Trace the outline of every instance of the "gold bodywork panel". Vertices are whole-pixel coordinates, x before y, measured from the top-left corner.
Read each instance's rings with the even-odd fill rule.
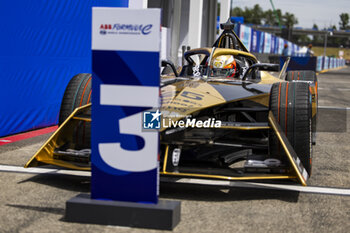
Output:
[[[284,80],[279,79],[272,75],[268,72],[264,71],[261,71],[261,82],[260,80],[259,84],[271,84],[279,82],[283,82]]]
[[[46,164],[50,164],[71,169],[80,170],[91,170],[89,166],[83,166],[79,164],[72,162],[65,161],[57,159],[55,159],[54,154],[54,150],[62,146],[68,142],[73,142],[72,138],[74,131],[75,127],[77,126],[80,121],[89,121],[89,119],[80,117],[76,117],[76,116],[85,112],[89,111],[91,107],[91,103],[84,106],[77,108],[73,112],[62,124],[46,142],[37,152],[26,164],[25,167],[34,167]]]
[[[218,91],[206,82],[198,79],[198,82],[189,82],[185,81],[179,82],[175,84],[166,86],[162,88],[162,106],[161,108],[162,116],[166,122],[169,117],[174,121],[181,119],[192,113],[202,109],[221,104],[225,103],[226,101]],[[160,130],[163,131],[164,127]]]

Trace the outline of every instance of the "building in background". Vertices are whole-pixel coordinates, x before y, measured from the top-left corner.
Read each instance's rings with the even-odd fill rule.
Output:
[[[204,47],[211,47],[215,41],[217,34],[217,22],[218,0],[143,0],[143,6],[147,5],[148,8],[162,8],[162,59],[168,59],[181,66],[182,50],[182,46],[193,48]],[[223,22],[228,19],[230,12],[230,0],[220,0],[221,5],[219,14]],[[129,7],[134,7],[132,2],[138,0],[129,0]]]

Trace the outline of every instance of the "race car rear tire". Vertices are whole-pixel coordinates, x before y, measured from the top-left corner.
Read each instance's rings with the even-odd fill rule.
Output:
[[[76,108],[87,104],[91,102],[91,74],[86,73],[82,73],[74,76],[69,82],[64,94],[61,105],[59,117],[59,125],[61,125],[69,116]],[[80,122],[78,126],[73,134],[73,142],[76,148],[77,149],[81,149],[90,148],[90,141],[91,126],[90,122]]]
[[[273,84],[270,95],[270,109],[274,115],[282,130],[288,139],[309,175],[311,175],[312,158],[311,121],[312,113],[311,109],[312,101],[308,83],[298,82],[282,82]],[[269,135],[269,153],[271,157],[278,158],[284,163],[289,163],[283,148],[280,144],[277,137],[271,128]]]
[[[309,81],[311,86],[314,86],[316,94],[317,96],[318,94],[318,82],[317,77],[315,72],[310,70],[297,70],[293,71],[288,71],[286,77],[286,81]],[[318,96],[315,97],[318,99]]]
[[[286,77],[286,81],[307,81],[311,82],[310,84],[315,90],[315,96],[312,98],[316,98],[316,107],[317,109],[318,103],[318,82],[317,77],[315,72],[310,70],[297,70],[293,71],[288,71]],[[316,109],[316,113],[313,117],[312,120],[312,134],[313,145],[317,144],[316,143],[316,137],[317,117],[317,111]]]
[[[317,77],[315,72],[311,70],[295,70],[293,71],[289,71],[287,72],[286,81],[291,81],[295,80],[306,81],[317,82]]]

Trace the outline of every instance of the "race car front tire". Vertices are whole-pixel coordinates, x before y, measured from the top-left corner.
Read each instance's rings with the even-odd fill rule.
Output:
[[[91,102],[91,74],[86,73],[82,73],[74,76],[69,82],[64,94],[61,105],[59,116],[59,120],[58,124],[61,125],[70,115],[75,109],[79,107],[87,104]],[[73,143],[77,149],[81,149],[90,148],[90,140],[91,126],[90,122],[80,122],[73,134]]]
[[[316,105],[316,109],[318,105],[318,82],[317,77],[315,72],[311,70],[295,70],[293,71],[288,71],[286,77],[286,81],[306,81],[310,82],[310,86],[315,89],[313,98],[315,98]],[[316,143],[316,137],[317,117],[317,108],[316,110],[316,114],[313,116],[312,121],[312,137],[313,145],[317,144]]]
[[[270,95],[270,109],[274,115],[282,130],[288,139],[309,175],[311,175],[312,158],[311,121],[312,113],[311,109],[312,103],[311,94],[309,90],[309,84],[302,82],[282,82],[273,84]],[[271,157],[280,159],[284,163],[289,163],[283,148],[280,144],[274,131],[271,128],[269,135],[269,153]]]

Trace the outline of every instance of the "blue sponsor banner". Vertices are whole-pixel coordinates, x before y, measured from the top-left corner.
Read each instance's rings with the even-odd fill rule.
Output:
[[[241,40],[244,45],[248,50],[249,52],[251,45],[251,29],[252,31],[251,27],[247,27],[247,26],[241,24],[240,26],[239,35],[239,36]]]
[[[275,38],[275,45],[274,52],[272,53],[277,54],[278,54],[279,50],[279,40],[278,39],[280,38],[276,37]]]
[[[260,32],[256,30],[252,29],[251,38],[251,52],[259,52],[259,47],[260,43],[259,45],[260,37]]]
[[[292,46],[292,55],[293,57],[295,53],[296,55],[296,51],[298,50],[297,47],[297,46],[298,45],[294,44]]]
[[[256,52],[259,52],[261,48],[261,43],[259,42],[263,39],[261,39],[262,35],[262,32],[260,31],[256,31],[257,37],[257,45]]]
[[[329,65],[328,67],[328,57],[324,57],[323,64],[323,69],[328,69]]]
[[[235,22],[234,33],[235,31],[236,35],[239,35],[240,29],[240,25],[242,24],[236,23]]]
[[[264,44],[265,32],[260,32],[260,36],[259,49],[259,53],[263,53],[264,49]]]
[[[325,69],[325,65],[326,59],[325,61],[326,57],[323,57],[322,60],[322,69],[321,67],[322,70]]]
[[[267,33],[265,33],[264,40],[264,48],[263,53],[270,53],[271,49],[271,34]]]
[[[160,41],[160,9],[135,10],[116,8],[102,8],[94,7],[93,11],[92,40],[92,73],[93,77],[92,108],[92,129],[91,138],[92,158],[91,198],[99,199],[151,203],[158,203],[158,170],[159,136],[157,131],[143,132],[143,111],[159,107]]]
[[[274,53],[275,48],[276,44],[275,46],[276,37],[273,35],[271,35],[271,48],[270,53]]]
[[[289,41],[286,40],[285,42],[288,44],[288,55],[291,56],[292,56],[292,46],[293,44]]]
[[[322,70],[322,66],[323,58],[322,56],[318,56],[317,59],[317,64],[316,71],[321,71]]]
[[[279,45],[278,48],[278,54],[282,54],[284,46],[284,40],[282,38],[278,38]]]
[[[329,67],[326,65],[327,59],[326,61],[327,57],[322,56],[322,68],[321,69],[323,70],[328,68],[325,67]]]

